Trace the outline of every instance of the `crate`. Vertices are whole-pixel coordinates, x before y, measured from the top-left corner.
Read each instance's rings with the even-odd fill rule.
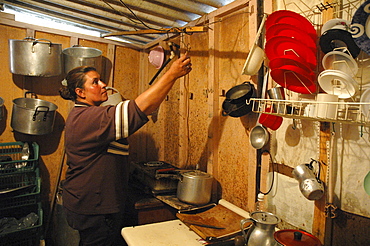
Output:
[[[37,203],[37,204],[8,209],[6,212],[6,217],[13,217],[19,220],[32,212],[36,213],[38,216],[38,221],[32,226],[23,229],[19,229],[9,230],[4,232],[0,232],[0,246],[34,246],[39,245],[40,240],[42,235],[43,219],[43,211],[41,205],[41,203]],[[5,216],[0,216],[0,220],[5,217]]]
[[[28,205],[37,203],[40,197],[41,181],[38,168],[32,172],[16,173],[5,175],[0,176],[0,216],[3,214],[2,210],[17,206]]]
[[[39,147],[37,143],[33,142],[29,144],[30,151],[30,155],[28,160],[22,160],[22,150],[25,142],[9,142],[7,143],[0,143],[0,175],[5,175],[11,173],[19,172],[30,171],[34,170],[38,165],[39,153]]]
[[[27,191],[27,189],[22,193],[18,195],[13,196],[1,195],[0,193],[0,211],[4,209],[6,209],[10,207],[14,207],[28,205],[35,204],[40,201],[41,182],[41,178],[37,177],[35,180],[34,186],[33,187],[33,183]]]

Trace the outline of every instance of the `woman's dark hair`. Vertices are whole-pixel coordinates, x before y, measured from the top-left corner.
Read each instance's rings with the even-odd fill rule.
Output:
[[[86,73],[90,71],[96,71],[96,68],[87,66],[81,66],[75,68],[68,72],[68,73],[63,83],[63,87],[59,89],[60,96],[64,99],[69,100],[76,101],[77,97],[77,95],[75,91],[76,88],[84,88],[84,84],[86,80],[85,77]]]

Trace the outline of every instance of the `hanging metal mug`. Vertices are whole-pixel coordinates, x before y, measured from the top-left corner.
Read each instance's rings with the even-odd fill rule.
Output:
[[[309,200],[317,200],[321,198],[323,196],[324,192],[324,187],[323,182],[319,179],[320,173],[320,166],[319,168],[316,176],[313,170],[313,163],[315,162],[319,164],[316,160],[312,160],[309,164],[302,164],[298,166],[293,169],[292,173],[295,179],[299,180],[299,187],[302,194]]]

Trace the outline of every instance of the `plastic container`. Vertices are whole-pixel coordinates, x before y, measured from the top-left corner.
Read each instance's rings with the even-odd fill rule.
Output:
[[[32,205],[10,208],[0,212],[0,221],[3,220],[3,222],[7,219],[23,223],[17,228],[10,227],[6,230],[0,230],[0,246],[31,246],[38,245],[42,234],[43,216],[43,211],[41,206],[41,202],[36,204]],[[26,218],[35,216],[31,213],[35,213],[37,216],[37,221],[35,222],[29,223]]]
[[[257,197],[257,200],[254,206],[254,210],[257,211],[266,211],[266,208],[264,199],[264,195],[263,193],[259,193]]]
[[[4,192],[0,194],[0,213],[1,215],[3,210],[16,207],[35,204],[40,201],[41,182],[41,178],[34,173],[28,173],[21,176],[23,177],[18,177],[10,176],[8,179],[0,178],[0,190],[5,191],[9,186],[15,191],[11,192],[5,193]],[[23,178],[29,179],[27,181],[23,181],[15,180],[16,179]],[[15,182],[8,184],[4,183],[4,181],[12,181],[13,178]],[[15,189],[19,188],[19,190]]]
[[[0,177],[3,175],[7,175],[12,173],[19,172],[33,171],[38,165],[39,151],[39,147],[37,143],[33,142],[29,144],[29,155],[26,161],[22,152],[25,142],[9,142],[7,143],[0,143]]]

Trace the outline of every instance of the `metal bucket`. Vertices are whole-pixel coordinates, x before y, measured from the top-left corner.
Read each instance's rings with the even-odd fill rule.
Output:
[[[112,94],[110,95],[108,95],[108,100],[104,102],[99,106],[102,106],[112,105],[114,106],[121,102],[122,102],[123,99],[119,91],[116,89],[112,87],[106,87],[106,90],[112,90]],[[116,93],[113,93],[114,92]]]
[[[62,73],[62,61],[61,44],[53,44],[50,40],[42,39],[26,38],[22,40],[9,39],[9,62],[10,72],[14,74],[24,75],[29,76],[38,76],[42,77],[57,76]]]
[[[58,107],[54,104],[40,99],[34,98],[26,98],[27,94],[33,92],[26,92],[25,97],[23,98],[18,98],[13,100],[12,116],[11,121],[11,126],[15,131],[26,134],[35,135],[43,135],[51,133],[53,129],[55,117],[55,112]]]
[[[75,46],[73,47],[67,48],[62,51],[64,60],[64,71],[66,74],[71,70],[76,67],[83,66],[91,66],[96,68],[99,73],[101,73],[102,69],[102,53],[99,49],[87,47]]]

